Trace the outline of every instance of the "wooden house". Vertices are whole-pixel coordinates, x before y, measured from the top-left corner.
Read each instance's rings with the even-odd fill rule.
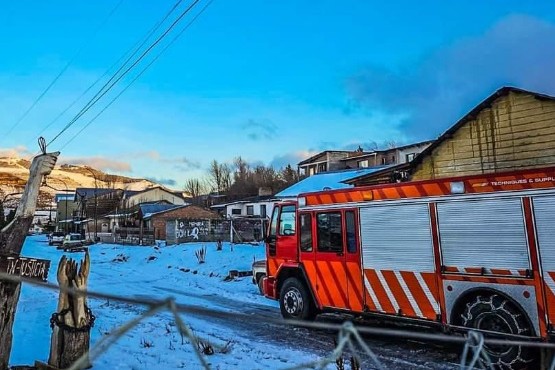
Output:
[[[387,173],[376,173],[352,179],[347,183],[357,186],[371,185],[383,182],[384,178],[389,177],[390,183],[396,179],[409,180],[421,180],[488,173],[505,172],[520,169],[528,169],[555,165],[555,97],[513,87],[502,87],[484,100],[459,120],[414,159],[409,166],[404,165],[387,169]]]

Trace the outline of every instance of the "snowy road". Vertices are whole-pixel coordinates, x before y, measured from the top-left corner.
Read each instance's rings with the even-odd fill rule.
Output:
[[[216,295],[199,295],[178,290],[158,287],[159,289],[175,296],[178,303],[183,303],[191,299],[202,299],[210,306],[223,311],[237,310],[242,313],[253,317],[253,321],[226,319],[219,320],[224,325],[232,327],[236,330],[250,334],[257,339],[272,342],[291,348],[301,348],[325,358],[334,347],[334,340],[338,335],[334,332],[330,331],[288,326],[273,322],[281,317],[279,308],[255,303],[241,304],[234,300]],[[388,369],[457,369],[459,356],[456,348],[450,348],[428,342],[405,341],[401,343],[398,339],[378,338],[365,336],[366,342]],[[317,322],[339,324],[347,317],[327,314],[318,317]],[[370,369],[375,368],[368,357],[364,356],[363,369]]]
[[[280,318],[278,303],[259,296],[257,287],[247,277],[224,283],[223,278],[230,269],[248,270],[253,259],[264,258],[264,248],[247,245],[225,246],[223,251],[216,251],[212,243],[205,243],[208,251],[205,264],[199,264],[193,254],[202,244],[188,244],[163,248],[137,247],[103,244],[90,247],[92,264],[89,286],[91,290],[119,295],[162,299],[171,295],[179,303],[193,305],[220,311],[241,313],[253,318],[248,320],[232,316],[224,318],[182,315],[185,321],[198,337],[215,345],[224,345],[228,342],[232,343],[231,351],[205,357],[213,369],[233,369],[237,368],[264,369],[287,368],[323,358],[333,351],[335,334],[328,331],[285,326],[274,321]],[[188,342],[181,340],[170,313],[161,313],[142,322],[94,362],[94,369],[170,369],[179,368],[198,369],[200,365]],[[50,337],[48,320],[56,305],[57,293],[32,286],[24,286],[17,312],[14,334],[14,346],[11,364],[31,364],[35,359],[46,361]],[[365,338],[366,342],[388,369],[455,369],[460,350],[439,347],[435,344],[385,338]],[[144,312],[144,307],[90,298],[89,305],[97,317],[96,324],[91,334],[93,344],[118,326]],[[23,255],[53,260],[48,281],[55,282],[57,263],[62,253],[47,245],[44,235],[27,238]],[[339,323],[342,317],[325,315],[317,320]],[[367,357],[363,364],[363,369],[373,369]],[[74,258],[82,259],[82,254],[69,254]],[[336,369],[335,365],[329,365],[327,369]]]

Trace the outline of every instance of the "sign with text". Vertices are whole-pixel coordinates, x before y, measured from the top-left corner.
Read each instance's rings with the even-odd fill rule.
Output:
[[[0,255],[0,271],[8,274],[41,281],[45,281],[47,280],[50,264],[50,260],[46,260],[34,258],[14,256],[6,256]]]

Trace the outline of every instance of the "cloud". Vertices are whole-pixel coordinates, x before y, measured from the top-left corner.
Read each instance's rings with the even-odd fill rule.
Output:
[[[111,170],[115,171],[124,172],[131,172],[131,165],[127,162],[120,161],[108,159],[103,157],[83,157],[81,158],[60,158],[59,164],[84,165],[100,170],[105,171]]]
[[[25,146],[15,146],[17,147],[9,148],[0,148],[0,157],[19,158],[29,159],[29,158],[34,156],[34,153],[30,152]]]
[[[174,163],[174,168],[177,170],[186,172],[198,169],[201,167],[201,164],[197,161],[192,160],[186,157],[179,157],[181,158],[169,159],[163,159],[160,161],[168,163]]]
[[[167,178],[161,178],[151,177],[147,177],[146,179],[153,182],[164,185],[173,186],[174,186],[177,184],[176,180]]]
[[[433,138],[445,130],[482,100],[501,86],[510,85],[545,93],[555,93],[555,75],[552,71],[555,64],[555,25],[532,17],[520,15],[512,15],[502,19],[480,36],[464,39],[444,48],[428,54],[417,64],[412,63],[396,70],[380,66],[368,66],[347,79],[346,84],[349,104],[345,111],[349,113],[354,109],[366,108],[397,114],[407,114],[402,121],[400,129],[414,139],[422,139]]]
[[[310,157],[319,151],[313,151],[307,150],[309,151],[300,151],[287,153],[283,155],[276,156],[270,161],[269,165],[274,168],[277,169],[285,167],[289,164],[294,168],[296,168],[297,164],[301,161]]]
[[[250,119],[246,123],[242,125],[242,129],[247,133],[247,137],[251,140],[256,141],[264,139],[267,140],[274,138],[277,133],[277,126],[269,120],[261,120],[261,121]]]
[[[146,158],[154,160],[160,160],[162,157],[158,151],[152,150],[151,151],[137,152],[132,154],[133,157],[136,158]]]
[[[133,159],[142,158],[146,158],[160,163],[173,165],[173,168],[177,170],[186,172],[198,169],[202,166],[199,162],[186,157],[166,157],[162,156],[159,152],[155,150],[150,150],[152,151],[136,152],[126,157],[132,157]]]

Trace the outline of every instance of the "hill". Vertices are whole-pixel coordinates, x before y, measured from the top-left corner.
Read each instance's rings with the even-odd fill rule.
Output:
[[[39,207],[48,204],[57,193],[64,193],[66,189],[73,192],[77,187],[117,188],[129,190],[140,190],[159,185],[156,183],[145,179],[135,178],[109,174],[87,166],[73,165],[65,165],[57,166],[47,178],[45,183],[49,186],[42,186],[40,190],[39,201]],[[17,193],[22,192],[29,176],[29,171],[30,161],[19,158],[0,157],[0,201],[8,194]],[[17,196],[9,196],[6,200],[6,206],[11,206],[18,200]]]

